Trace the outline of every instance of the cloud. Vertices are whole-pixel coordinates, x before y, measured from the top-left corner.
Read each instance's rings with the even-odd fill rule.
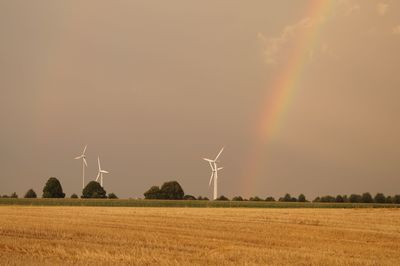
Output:
[[[378,3],[377,5],[377,9],[378,15],[383,16],[387,13],[389,5],[385,3]]]
[[[264,43],[265,47],[264,51],[265,59],[267,64],[274,64],[278,63],[279,59],[278,58],[281,51],[283,47],[287,46],[290,41],[303,32],[309,29],[316,21],[309,18],[301,19],[298,23],[292,25],[286,26],[278,37],[273,37],[269,38],[260,33],[257,34],[258,39]]]
[[[395,26],[392,30],[392,33],[395,35],[400,35],[400,25]]]

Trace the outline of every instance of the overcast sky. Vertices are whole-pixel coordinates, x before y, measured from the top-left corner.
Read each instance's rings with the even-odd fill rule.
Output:
[[[42,186],[51,175],[59,178],[67,195],[82,192],[81,162],[74,159],[87,143],[87,181],[97,176],[97,155],[101,158],[103,168],[111,173],[104,177],[105,190],[121,197],[141,197],[149,187],[171,180],[178,180],[187,194],[211,196],[212,191],[208,184],[211,170],[202,157],[214,157],[222,146],[226,147],[219,164],[224,167],[219,176],[219,193],[228,196],[281,196],[286,192],[296,195],[303,192],[311,199],[317,195],[371,192],[400,193],[400,103],[400,1],[335,1],[323,12],[310,12],[317,1],[228,1],[132,1],[122,0],[108,1],[0,0],[0,195],[15,191],[22,196],[31,187],[41,194]],[[259,128],[267,127],[263,113],[273,101],[276,81],[292,63],[302,67],[297,76],[287,76],[297,85],[290,102],[279,116],[279,127],[273,137],[260,136]],[[304,56],[301,62],[290,57],[295,50]],[[300,45],[302,36],[314,36],[313,41]]]

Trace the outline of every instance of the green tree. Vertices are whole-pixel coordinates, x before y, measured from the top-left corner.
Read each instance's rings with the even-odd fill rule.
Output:
[[[243,201],[243,198],[240,196],[236,196],[232,198],[232,201]]]
[[[335,199],[335,202],[339,203],[343,203],[344,201],[343,197],[341,195],[337,195]]]
[[[349,198],[349,202],[354,203],[361,203],[362,201],[362,197],[360,195],[356,194],[351,194]]]
[[[61,184],[57,178],[53,177],[51,177],[46,183],[44,188],[43,189],[43,198],[63,198],[65,197],[65,193],[63,193],[63,190]]]
[[[97,182],[95,181],[90,181],[83,190],[81,198],[107,198],[106,193],[106,192],[102,186]]]
[[[114,193],[109,193],[108,196],[109,199],[118,199],[117,195]]]
[[[270,202],[275,202],[275,198],[271,196],[270,196],[266,198],[265,201]]]
[[[223,195],[222,195],[215,200],[220,201],[229,201],[229,198],[228,198]]]
[[[179,200],[183,199],[184,195],[184,192],[182,188],[178,182],[176,181],[168,181],[170,182],[166,182],[162,185],[161,190],[162,198],[165,199],[175,200]]]
[[[370,193],[368,192],[364,193],[362,195],[362,202],[365,203],[373,203],[373,199]]]
[[[298,202],[306,202],[306,198],[304,194],[300,194],[298,198]]]
[[[386,203],[386,198],[383,193],[377,193],[374,198],[375,203]]]
[[[149,190],[144,193],[145,199],[161,199],[162,197],[161,191],[159,187],[157,186],[152,186]]]
[[[16,192],[13,192],[10,197],[11,198],[18,198],[18,196]]]
[[[321,197],[320,202],[330,203],[335,202],[335,200],[336,198],[330,195],[326,195],[326,196]]]
[[[73,199],[78,199],[78,195],[74,193],[75,194],[72,194],[70,198]]]
[[[36,193],[33,189],[29,189],[26,193],[24,197],[25,198],[37,198],[37,194]]]

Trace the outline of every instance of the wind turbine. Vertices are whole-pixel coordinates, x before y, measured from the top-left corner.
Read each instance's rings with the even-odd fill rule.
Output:
[[[214,160],[213,160],[205,158],[202,159],[208,162],[210,166],[212,171],[209,183],[209,186],[211,186],[211,183],[213,179],[214,181],[214,190],[213,199],[216,200],[217,198],[217,187],[218,175],[218,171],[222,170],[224,168],[222,167],[218,167],[217,165],[218,159],[222,153],[224,149],[224,147],[223,147],[218,154]]]
[[[86,155],[85,153],[87,148],[87,144],[84,148],[84,149],[81,155],[77,157],[73,158],[76,159],[82,159],[82,169],[83,185],[83,189],[85,186],[85,166],[87,167]]]
[[[102,170],[101,168],[99,156],[98,157],[98,174],[96,179],[96,183],[100,177],[100,184],[103,188],[103,174],[108,174],[109,172],[105,170]]]

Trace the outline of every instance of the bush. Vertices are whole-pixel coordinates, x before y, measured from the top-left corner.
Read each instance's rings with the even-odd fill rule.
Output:
[[[185,200],[196,200],[196,198],[194,196],[190,195],[186,195],[182,198]]]
[[[9,198],[9,196],[5,194],[1,197],[4,198]]]
[[[370,193],[368,192],[364,193],[362,195],[362,202],[365,203],[373,203],[373,199]]]
[[[306,202],[306,198],[304,194],[300,194],[298,198],[298,202]]]
[[[232,198],[232,201],[243,201],[243,198],[240,196],[236,196]]]
[[[362,201],[362,197],[360,195],[356,194],[351,194],[349,198],[349,202],[354,203],[361,203]]]
[[[159,187],[157,186],[152,186],[149,190],[144,193],[145,199],[161,199],[162,197],[161,191]]]
[[[25,198],[37,198],[37,195],[33,189],[31,189],[27,191],[24,197]]]
[[[374,201],[377,203],[386,203],[386,198],[383,193],[377,193],[374,198]]]
[[[74,193],[75,194],[72,194],[70,198],[73,199],[77,199],[78,197],[78,195]]]
[[[90,181],[83,190],[82,194],[82,198],[107,198],[106,193],[106,192],[102,186],[97,182],[95,181]]]
[[[183,199],[184,195],[184,192],[182,188],[178,182],[176,181],[169,181],[171,182],[166,182],[162,185],[161,190],[162,198],[164,199],[179,200]]]
[[[270,202],[275,202],[275,198],[271,196],[270,196],[266,198],[265,201]]]
[[[257,196],[253,197],[251,197],[250,196],[249,201],[262,201],[262,199]]]
[[[199,196],[198,195],[197,200],[208,200],[206,201],[210,200],[206,197]]]
[[[341,195],[337,195],[335,199],[335,202],[339,203],[343,203],[344,201],[343,197]]]
[[[117,195],[114,193],[109,193],[108,196],[109,199],[118,199]]]
[[[54,177],[51,177],[46,183],[44,188],[43,189],[43,198],[63,198],[65,197],[65,193],[63,193],[63,190],[61,185],[58,179]]]
[[[13,192],[10,197],[11,198],[18,198],[18,196],[16,192]]]
[[[222,195],[215,200],[220,201],[228,201],[230,200],[226,197]]]

